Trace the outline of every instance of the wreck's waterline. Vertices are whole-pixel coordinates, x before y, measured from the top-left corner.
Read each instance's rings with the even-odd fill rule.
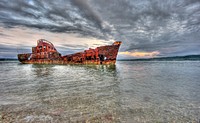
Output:
[[[89,48],[89,49],[82,52],[80,52],[63,56],[58,52],[52,43],[44,39],[41,39],[37,41],[37,45],[36,47],[32,47],[32,53],[18,54],[18,59],[21,63],[28,64],[115,64],[119,48],[121,44],[121,41],[117,41],[115,42],[111,45],[101,46],[94,49]]]

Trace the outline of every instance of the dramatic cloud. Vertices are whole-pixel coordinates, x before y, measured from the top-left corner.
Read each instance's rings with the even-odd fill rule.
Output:
[[[110,44],[114,40],[119,40],[123,41],[120,51],[126,53],[130,53],[129,57],[139,57],[133,54],[135,51],[143,53],[152,53],[156,51],[160,53],[155,56],[171,56],[195,54],[200,54],[200,0],[58,0],[54,1],[44,0],[0,0],[0,39],[1,49],[6,42],[3,39],[10,41],[16,40],[16,36],[11,33],[7,34],[5,30],[9,30],[15,28],[23,30],[24,29],[28,30],[33,33],[32,35],[38,34],[35,30],[47,32],[50,34],[56,33],[58,37],[56,42],[59,42],[60,34],[70,34],[75,35],[80,38],[84,38],[93,41],[103,42],[99,44]],[[64,51],[66,49],[70,50],[74,48],[74,50],[79,50],[87,48],[90,46],[87,42],[82,45],[73,45],[76,44],[80,44],[79,40],[74,40],[74,44],[67,46],[67,42],[58,45],[60,50]],[[17,37],[20,38],[24,36],[22,35]],[[94,42],[93,45],[98,43]],[[67,39],[64,39],[63,43]]]
[[[97,0],[93,4],[98,5],[97,9],[102,15],[106,21],[111,22],[114,26],[116,31],[113,36],[125,42],[128,46],[123,45],[122,51],[132,51],[136,50],[145,51],[151,52],[156,50],[161,52],[161,55],[179,55],[177,54],[172,54],[178,51],[183,52],[187,49],[191,47],[195,47],[200,44],[200,37],[199,33],[200,25],[200,0],[168,0],[164,1],[156,0],[147,0],[143,1],[137,0],[118,0],[114,1],[110,0],[103,0],[99,1]],[[104,6],[104,9],[101,9],[101,6]],[[196,52],[200,53],[198,48]],[[171,52],[165,50],[169,50],[173,50]]]
[[[108,39],[108,34],[109,30],[107,27],[103,27],[103,22],[94,11],[90,8],[89,3],[85,0],[73,0],[69,1],[63,0],[54,1],[45,0],[47,1],[37,0],[19,0],[17,1],[13,0],[7,1],[8,0],[3,0],[1,1],[0,2],[0,20],[1,22],[5,28],[10,28],[20,26],[26,26],[24,27],[43,29],[48,31],[55,32],[77,33],[81,34],[85,36],[90,36],[104,39]]]

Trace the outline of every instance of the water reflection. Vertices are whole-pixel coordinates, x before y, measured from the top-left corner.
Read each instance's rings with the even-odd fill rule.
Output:
[[[65,116],[64,120],[72,122],[77,122],[75,121],[83,122],[87,120],[91,122],[96,121],[114,122],[119,120],[119,101],[118,97],[119,93],[119,81],[117,81],[116,66],[114,65],[33,65],[31,70],[34,76],[32,76],[35,84],[33,88],[32,97],[34,97],[35,102],[31,104],[33,108],[35,106],[34,112],[41,112],[49,114],[54,118],[54,114],[59,115]]]
[[[32,66],[31,64],[32,70],[32,71],[34,74],[35,75],[38,77],[41,77],[50,76],[54,74],[54,69],[55,65],[39,65],[33,64]]]

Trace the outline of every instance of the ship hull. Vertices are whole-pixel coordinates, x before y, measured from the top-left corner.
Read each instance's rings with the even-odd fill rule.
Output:
[[[64,65],[69,64],[101,64],[112,65],[116,63],[116,60],[119,48],[121,44],[121,42],[115,42],[111,45],[101,46],[94,49],[91,49],[91,48],[82,52],[80,52],[63,56],[54,48],[53,44],[40,40],[37,46],[32,48],[32,53],[20,54],[18,54],[18,59],[21,63],[26,64],[60,64]]]
[[[116,62],[116,60],[112,60],[100,61],[92,61],[94,60],[90,61],[85,61],[80,63],[76,62],[67,62],[63,60],[50,60],[38,59],[40,60],[32,61],[34,60],[29,60],[21,61],[22,64],[54,64],[65,65],[70,64],[68,65],[72,64],[70,65],[74,64],[78,64],[77,65],[81,64],[90,65],[98,65],[102,64],[109,65],[114,65]]]

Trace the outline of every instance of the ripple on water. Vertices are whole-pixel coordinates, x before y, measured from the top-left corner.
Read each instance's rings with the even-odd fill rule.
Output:
[[[200,62],[148,62],[136,61],[138,62],[126,61],[118,61],[115,66],[97,65],[29,65],[18,64],[18,62],[1,62],[0,71],[0,100],[1,122],[125,122],[135,122],[142,123],[147,122],[151,123],[158,122],[198,122],[200,118],[200,95],[199,84]]]

